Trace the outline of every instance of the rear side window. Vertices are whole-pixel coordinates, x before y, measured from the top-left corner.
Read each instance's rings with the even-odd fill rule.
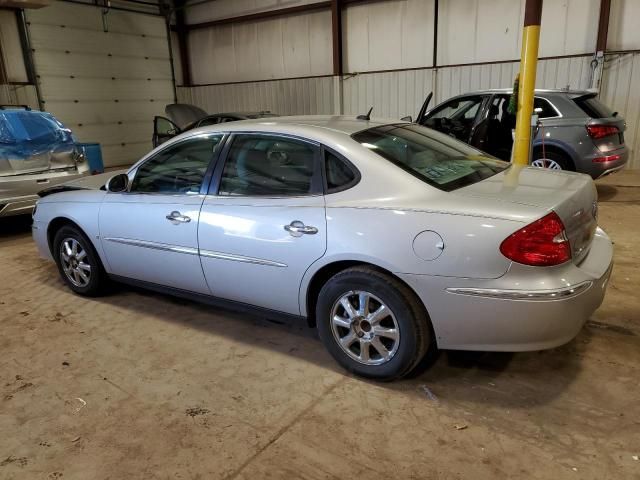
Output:
[[[540,119],[558,117],[559,115],[558,113],[548,100],[538,97],[534,97],[534,111]]]
[[[579,97],[574,99],[574,101],[578,107],[590,117],[593,118],[605,118],[614,117],[615,113],[605,105],[598,100],[595,96],[588,96],[586,97]]]
[[[343,160],[334,154],[326,150],[325,155],[325,167],[326,187],[327,193],[332,193],[346,189],[355,184],[358,179],[356,172]]]

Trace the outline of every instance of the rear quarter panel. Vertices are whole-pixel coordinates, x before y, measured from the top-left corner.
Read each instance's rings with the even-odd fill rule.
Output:
[[[499,246],[503,239],[522,226],[521,222],[492,218],[391,208],[387,209],[327,207],[327,250],[325,255],[311,266],[303,278],[300,299],[303,315],[306,311],[306,293],[309,283],[317,271],[328,264],[345,260],[366,262],[398,274],[406,274],[487,279],[500,278],[508,269],[511,262],[499,252]],[[438,257],[429,261],[419,257],[414,251],[414,238],[424,231],[436,232],[442,239],[444,247]]]

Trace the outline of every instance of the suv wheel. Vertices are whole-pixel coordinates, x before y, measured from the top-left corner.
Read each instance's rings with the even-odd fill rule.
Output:
[[[392,380],[406,375],[418,365],[430,348],[435,349],[431,327],[426,312],[413,292],[394,278],[369,267],[355,267],[340,272],[330,279],[320,291],[316,312],[319,336],[330,353],[346,370],[362,376],[379,380]]]
[[[545,152],[544,157],[542,151],[539,151],[534,154],[534,159],[531,164],[531,165],[535,167],[546,168],[554,170],[571,170],[570,163],[567,158],[563,155],[553,152]]]

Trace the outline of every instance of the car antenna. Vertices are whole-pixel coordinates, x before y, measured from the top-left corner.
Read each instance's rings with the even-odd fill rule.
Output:
[[[358,115],[356,118],[359,120],[364,120],[368,121],[370,120],[370,116],[373,109],[373,105],[369,110],[366,115]]]

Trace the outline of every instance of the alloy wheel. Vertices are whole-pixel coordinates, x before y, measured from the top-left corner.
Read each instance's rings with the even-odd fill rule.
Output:
[[[400,332],[398,323],[391,309],[381,300],[369,292],[357,290],[348,292],[341,296],[334,304],[331,310],[331,329],[336,342],[347,355],[358,362],[367,365],[381,365],[391,360],[398,350],[400,339]]]
[[[85,287],[89,284],[91,277],[91,266],[87,261],[87,250],[74,238],[68,237],[63,240],[60,245],[60,259],[64,273],[69,281],[74,285],[78,287]]]
[[[560,164],[552,159],[543,158],[541,159],[535,159],[531,164],[532,166],[542,168],[546,168],[556,170],[562,170],[562,168]]]

